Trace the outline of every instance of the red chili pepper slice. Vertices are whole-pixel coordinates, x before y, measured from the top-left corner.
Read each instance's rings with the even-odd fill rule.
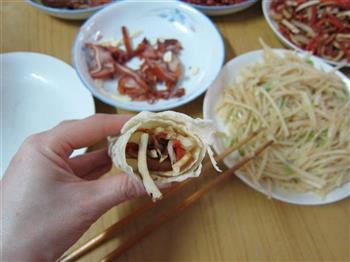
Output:
[[[312,39],[311,39],[306,48],[308,51],[315,52],[318,46],[322,39],[322,36],[320,35],[318,36],[317,36]]]
[[[345,29],[344,28],[344,25],[342,23],[338,18],[333,15],[328,13],[325,13],[321,15],[321,19],[320,22],[325,23],[325,22],[329,22],[329,23],[333,24],[333,25],[341,30]]]
[[[316,6],[312,6],[311,9],[311,25],[314,25],[317,21],[317,8]]]
[[[160,132],[156,134],[156,139],[166,139],[167,135],[167,133],[165,132]]]
[[[133,51],[130,39],[127,28],[124,26],[121,27],[122,31],[123,39],[127,53],[128,57],[131,58],[133,54]]]
[[[321,3],[330,3],[328,2],[335,3],[337,5],[339,5],[346,8],[350,8],[350,4],[349,0],[320,0]]]
[[[185,154],[186,152],[182,145],[181,141],[180,141],[176,139],[176,140],[173,141],[173,148],[175,152],[176,160],[177,161],[181,159]]]
[[[162,66],[155,62],[155,63],[150,62],[147,58],[146,61],[146,62],[150,67],[154,75],[156,75],[158,79],[163,81],[166,82],[176,82],[177,80],[177,78],[170,72],[168,72],[166,68],[162,68]]]
[[[290,38],[290,34],[289,31],[284,28],[285,27],[279,26],[279,31],[285,36],[289,39]]]
[[[350,49],[349,47],[347,48],[344,43],[339,43],[341,49],[344,53],[346,57],[347,62],[349,62],[350,64]]]
[[[173,97],[181,97],[185,95],[185,89],[183,88],[179,88],[170,96]]]

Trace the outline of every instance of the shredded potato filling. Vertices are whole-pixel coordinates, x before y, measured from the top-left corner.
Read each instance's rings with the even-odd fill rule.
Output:
[[[194,146],[192,139],[182,134],[178,133],[172,128],[166,128],[158,127],[153,131],[147,128],[139,128],[130,139],[126,147],[126,155],[129,163],[141,176],[144,182],[147,192],[155,199],[159,199],[161,195],[153,180],[157,176],[166,176],[171,173],[171,176],[177,176],[185,169],[193,164],[195,159]]]
[[[240,72],[236,82],[226,87],[219,100],[216,110],[227,129],[224,143],[228,147],[255,130],[265,126],[266,131],[253,142],[241,149],[239,153],[243,156],[269,139],[274,139],[274,146],[249,163],[241,169],[241,173],[259,184],[263,183],[272,190],[274,186],[296,192],[307,192],[312,191],[323,197],[335,188],[350,181],[350,106],[349,92],[343,81],[333,72],[327,73],[314,67],[307,58],[301,58],[291,52],[286,52],[284,56],[280,56],[268,47],[264,45],[263,61],[246,67]]]
[[[173,144],[172,141],[169,141],[167,147],[167,149],[172,166],[176,161],[176,158],[175,153],[173,148]]]
[[[138,154],[138,169],[141,175],[147,192],[151,195],[153,199],[160,199],[162,194],[161,193],[155,184],[153,180],[150,175],[147,165],[147,152],[148,140],[149,136],[147,133],[143,133],[140,137],[139,149]]]
[[[180,160],[173,164],[173,170],[176,172],[174,173],[179,173],[182,167],[191,159],[191,155],[190,153],[186,153]]]

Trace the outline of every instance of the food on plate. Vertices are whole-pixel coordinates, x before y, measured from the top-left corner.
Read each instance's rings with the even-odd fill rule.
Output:
[[[271,191],[273,186],[295,192],[314,192],[323,197],[335,188],[340,186],[350,180],[350,104],[349,91],[343,81],[332,71],[327,73],[320,69],[315,68],[309,58],[303,58],[288,50],[281,56],[265,45],[262,62],[250,65],[241,70],[235,82],[226,86],[222,95],[218,101],[216,112],[226,128],[222,141],[227,147],[245,137],[253,131],[262,128],[266,129],[256,142],[246,146],[238,152],[242,156],[252,149],[262,144],[267,140],[271,139],[275,140],[274,145],[260,156],[243,167],[240,172],[258,186],[264,184]]]
[[[112,0],[40,0],[37,2],[40,2],[45,5],[51,7],[58,8],[62,8],[77,9],[93,7],[105,4],[112,2]]]
[[[272,0],[270,4],[270,10],[271,16],[278,25],[278,30],[291,42],[298,47],[320,57],[333,61],[350,63],[350,1],[346,0]]]
[[[242,3],[248,1],[246,0],[183,0],[181,1],[185,2],[198,5],[216,6],[229,5],[237,4]]]
[[[210,146],[215,129],[211,121],[199,119],[194,119],[184,114],[171,111],[167,111],[159,113],[153,113],[144,111],[130,119],[123,127],[118,137],[110,138],[109,152],[115,166],[130,175],[141,179],[148,193],[154,201],[161,198],[162,195],[155,183],[156,182],[164,183],[179,182],[191,177],[196,177],[200,175],[203,161],[207,151],[215,168],[219,170],[213,157]]]
[[[146,101],[153,103],[160,99],[166,99],[182,97],[185,93],[185,89],[178,86],[183,74],[183,67],[179,57],[182,47],[180,42],[175,39],[159,39],[153,44],[146,38],[134,49],[131,38],[126,27],[122,26],[123,48],[118,43],[113,42],[89,43],[86,44],[88,66],[90,75],[94,79],[104,80],[113,79],[118,79],[118,84],[117,89],[120,95],[128,95],[132,100],[141,101]],[[136,69],[132,69],[127,63],[137,57],[140,61],[140,66]]]

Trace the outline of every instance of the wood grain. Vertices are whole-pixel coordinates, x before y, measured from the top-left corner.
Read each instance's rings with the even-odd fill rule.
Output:
[[[310,207],[292,205],[268,199],[263,195],[252,190],[235,177],[226,183],[210,192],[196,205],[179,217],[164,226],[130,250],[118,260],[123,261],[244,261],[251,260],[258,261],[349,261],[350,237],[350,203],[348,199],[330,205]],[[0,0],[1,16],[1,52],[26,51],[45,53],[71,63],[71,45],[82,22],[70,22],[50,17],[30,7],[23,0]],[[262,15],[260,3],[248,10],[238,14],[213,19],[225,39],[226,53],[226,61],[242,53],[260,48],[258,39],[261,38],[272,47],[282,47],[280,43],[266,23]],[[156,217],[165,207],[180,201],[179,196],[170,201],[162,203],[152,212],[132,223],[121,231],[115,238],[88,255],[80,259],[80,261],[97,261],[111,251],[122,241]],[[76,244],[76,246],[95,235],[142,203],[141,199],[128,202],[112,209],[99,219]],[[175,110],[197,117],[202,115],[203,95],[194,101]],[[195,180],[192,186],[185,190],[183,195],[187,195],[203,185],[211,176]],[[115,109],[95,100],[97,112],[115,113]],[[119,114],[127,111],[118,110]]]

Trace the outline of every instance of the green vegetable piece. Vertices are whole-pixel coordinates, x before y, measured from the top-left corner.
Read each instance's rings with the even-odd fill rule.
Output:
[[[281,108],[285,107],[287,103],[286,101],[287,100],[283,98],[280,103],[280,108]]]
[[[309,59],[305,62],[308,64],[313,66],[314,64],[314,62],[310,59]]]
[[[263,87],[265,91],[269,92],[271,89],[271,87],[270,86],[266,84],[267,85],[263,85],[265,86]]]
[[[228,148],[229,147],[230,147],[236,143],[236,139],[232,138],[231,138],[225,134],[222,134],[222,139],[224,146]]]
[[[287,164],[285,164],[284,167],[285,172],[290,175],[294,173],[294,170]]]
[[[245,155],[245,150],[243,149],[239,149],[238,151],[240,155],[240,156],[244,157]]]
[[[315,133],[316,132],[312,131],[307,135],[307,138],[306,142],[309,142],[314,139],[315,135]]]
[[[327,143],[328,139],[327,140],[328,129],[324,130],[319,134],[319,135],[316,140],[319,146],[323,146]]]

